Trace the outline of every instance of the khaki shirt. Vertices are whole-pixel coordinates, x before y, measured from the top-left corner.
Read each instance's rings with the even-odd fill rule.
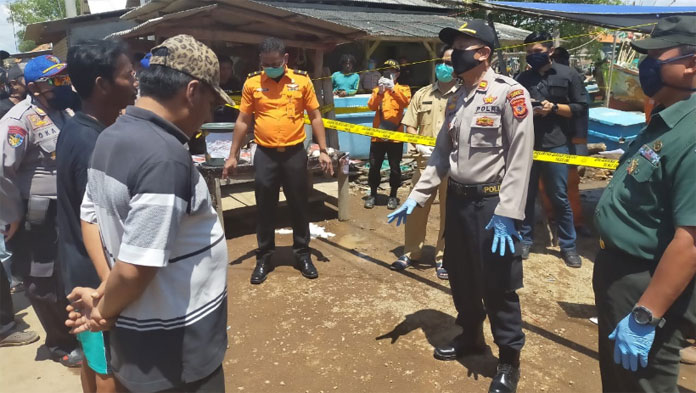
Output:
[[[494,214],[520,220],[524,219],[527,191],[533,156],[534,135],[532,110],[528,91],[513,79],[500,75],[489,69],[476,89],[467,92],[462,86],[448,100],[443,127],[437,136],[436,146],[425,170],[409,197],[414,199],[422,206],[447,175],[459,183],[470,185],[501,182],[500,201]]]
[[[0,221],[10,223],[22,218],[24,214],[23,200],[28,199],[30,195],[37,195],[52,198],[56,198],[56,171],[55,152],[57,139],[61,128],[64,123],[72,114],[67,111],[54,111],[49,114],[34,103],[30,94],[26,99],[13,107],[0,121],[0,163],[2,167],[2,178],[0,182]]]
[[[457,90],[459,86],[455,84],[449,91],[442,93],[437,82],[418,90],[413,96],[402,121],[403,125],[417,129],[419,135],[431,137],[436,137],[444,122],[446,108],[448,100]]]

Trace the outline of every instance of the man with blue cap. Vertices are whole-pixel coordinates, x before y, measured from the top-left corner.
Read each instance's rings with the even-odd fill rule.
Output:
[[[24,75],[29,93],[26,99],[15,106],[0,120],[0,160],[2,171],[0,182],[0,222],[9,223],[9,228],[3,232],[9,248],[18,259],[14,262],[29,264],[23,272],[27,295],[46,333],[46,344],[55,359],[68,367],[79,366],[82,360],[75,337],[69,334],[64,322],[67,318],[67,302],[56,264],[57,244],[56,221],[56,173],[55,150],[59,132],[72,113],[68,108],[74,104],[76,97],[66,72],[66,65],[53,55],[45,55],[33,59],[26,64]],[[0,335],[0,339],[8,338]]]

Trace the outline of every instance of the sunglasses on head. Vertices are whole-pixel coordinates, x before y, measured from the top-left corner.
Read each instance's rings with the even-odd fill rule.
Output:
[[[70,77],[67,75],[57,75],[59,76],[55,76],[48,78],[43,78],[37,79],[37,82],[45,82],[53,86],[59,86],[70,85],[71,83]]]

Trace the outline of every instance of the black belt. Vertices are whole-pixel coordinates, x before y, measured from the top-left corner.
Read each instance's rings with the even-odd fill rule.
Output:
[[[293,151],[298,149],[299,148],[304,148],[304,144],[303,143],[299,143],[299,144],[289,146],[273,147],[268,147],[260,145],[258,145],[258,147],[266,150],[280,152]]]
[[[488,183],[468,185],[457,182],[450,177],[448,181],[448,192],[452,192],[454,194],[463,198],[472,199],[477,199],[479,198],[496,196],[499,194],[501,183]]]

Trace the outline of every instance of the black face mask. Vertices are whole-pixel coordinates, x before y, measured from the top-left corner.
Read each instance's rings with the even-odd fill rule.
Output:
[[[474,50],[466,50],[454,49],[452,53],[451,59],[455,75],[459,76],[460,75],[474,68],[479,65],[481,61],[475,59],[474,56],[478,49]]]
[[[48,105],[55,110],[64,110],[68,108],[73,108],[78,100],[75,93],[73,91],[71,86],[67,86],[57,86],[52,89],[53,97],[47,100]]]

